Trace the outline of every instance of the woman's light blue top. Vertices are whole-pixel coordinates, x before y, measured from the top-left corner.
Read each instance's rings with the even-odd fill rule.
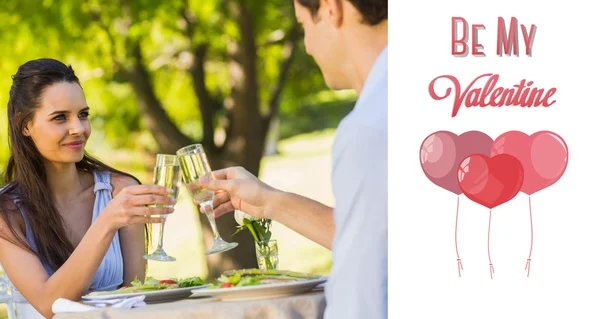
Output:
[[[97,271],[88,291],[104,291],[117,289],[123,282],[123,260],[118,232],[116,233]],[[112,187],[110,182],[111,174],[109,171],[94,171],[95,187],[94,185],[95,200],[93,210],[92,224],[96,220],[100,213],[112,198]],[[21,207],[16,198],[16,204],[18,205],[25,222],[27,239],[33,249],[37,252],[37,247],[30,224],[28,214]],[[16,302],[25,301],[17,290],[13,288],[13,297]],[[44,267],[50,276],[55,272],[46,264],[43,263]]]

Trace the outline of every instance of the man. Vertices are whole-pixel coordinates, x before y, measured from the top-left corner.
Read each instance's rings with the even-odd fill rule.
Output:
[[[314,57],[322,72],[328,86],[333,89],[351,88],[359,93],[359,98],[353,110],[343,119],[338,127],[332,153],[333,158],[332,183],[336,207],[331,208],[299,195],[279,191],[263,183],[243,168],[228,168],[214,172],[214,179],[203,179],[201,185],[213,190],[224,190],[215,197],[215,216],[238,209],[256,217],[273,219],[333,251],[333,267],[325,290],[327,305],[325,318],[387,318],[387,312],[387,108],[387,0],[295,0],[296,17],[305,29],[305,45],[308,53]]]

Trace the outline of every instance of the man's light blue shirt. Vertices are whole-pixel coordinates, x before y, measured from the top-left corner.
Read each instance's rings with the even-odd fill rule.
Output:
[[[387,46],[380,54],[370,71],[354,109],[343,119],[338,127],[332,153],[333,162],[332,177],[332,184],[335,201],[334,216],[336,229],[332,247],[333,257],[333,266],[325,291],[327,303],[325,318],[329,319],[366,318],[387,318],[388,274],[388,186],[387,137],[388,77]]]

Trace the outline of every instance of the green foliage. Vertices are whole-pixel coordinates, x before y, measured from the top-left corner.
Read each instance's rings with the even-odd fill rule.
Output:
[[[230,94],[230,70],[226,56],[229,48],[241,35],[226,1],[216,0],[160,1],[146,0],[124,1],[102,0],[79,1],[71,0],[7,0],[0,2],[0,52],[2,59],[0,66],[0,112],[5,114],[11,80],[10,76],[16,73],[18,66],[29,60],[44,57],[52,57],[72,65],[82,82],[91,111],[92,127],[92,153],[118,148],[152,151],[156,146],[141,121],[135,94],[120,68],[116,67],[117,60],[124,68],[132,63],[126,52],[132,40],[140,39],[144,62],[150,71],[156,94],[171,119],[183,133],[195,140],[202,138],[202,123],[197,100],[188,71],[190,48],[201,43],[208,44],[206,71],[207,86],[212,94],[224,98]],[[283,136],[316,129],[335,126],[343,113],[350,109],[353,97],[333,96],[323,102],[315,98],[315,92],[327,90],[319,70],[312,58],[305,54],[301,38],[298,45],[280,103]],[[288,0],[257,1],[243,0],[254,20],[258,76],[262,109],[267,109],[270,94],[278,80],[283,53],[281,43],[266,45],[282,39],[293,24],[295,19],[292,2]],[[0,175],[9,156],[6,117],[2,116],[0,123]],[[185,33],[186,21],[180,17],[187,1],[191,13],[196,17],[194,35],[191,44]],[[316,109],[328,104],[329,109]]]
[[[355,92],[345,91],[336,92],[325,89],[323,91],[308,95],[303,98],[299,96],[295,99],[288,97],[282,101],[280,113],[281,122],[280,131],[280,138],[285,139],[302,133],[311,132],[317,130],[331,129],[336,128],[343,116],[351,111],[356,101],[356,96]]]

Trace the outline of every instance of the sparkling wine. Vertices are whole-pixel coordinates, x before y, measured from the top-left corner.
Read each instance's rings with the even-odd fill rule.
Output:
[[[180,163],[186,185],[195,201],[202,207],[209,205],[212,207],[212,203],[214,196],[214,191],[206,189],[199,186],[198,180],[202,177],[209,175],[211,171],[205,152],[198,152],[196,153],[189,153],[184,155],[180,155]],[[213,209],[211,209],[206,213],[211,213]]]
[[[175,165],[164,165],[160,166],[155,166],[154,173],[153,184],[160,185],[173,190],[173,193],[167,195],[172,198],[176,199],[178,194],[179,189],[180,177],[180,167]],[[162,207],[171,208],[175,205],[169,204],[157,204],[155,205],[150,205],[150,207]],[[162,217],[166,218],[166,215],[162,215]]]
[[[157,154],[153,180],[153,184],[162,186],[173,190],[174,191],[167,196],[176,199],[179,190],[180,178],[180,172],[179,161],[175,155],[163,154]],[[160,216],[165,219],[159,226],[159,237],[158,244],[155,251],[151,254],[147,254],[143,256],[146,260],[169,261],[175,261],[176,259],[165,252],[163,248],[163,239],[166,218],[168,217],[168,213],[163,215],[153,216],[155,218]],[[173,204],[154,204],[149,207],[172,208]]]
[[[190,153],[182,155],[179,155],[180,163],[183,173],[186,184],[190,184],[198,179],[207,175],[212,171],[208,163],[205,152],[200,153]]]
[[[184,181],[188,190],[206,215],[211,227],[213,233],[214,239],[213,247],[205,252],[206,255],[224,252],[239,246],[236,242],[231,243],[224,241],[219,234],[213,212],[213,205],[214,191],[202,188],[199,184],[199,180],[204,177],[213,178],[211,169],[208,162],[206,154],[201,144],[194,144],[177,150],[177,154],[182,171]]]

